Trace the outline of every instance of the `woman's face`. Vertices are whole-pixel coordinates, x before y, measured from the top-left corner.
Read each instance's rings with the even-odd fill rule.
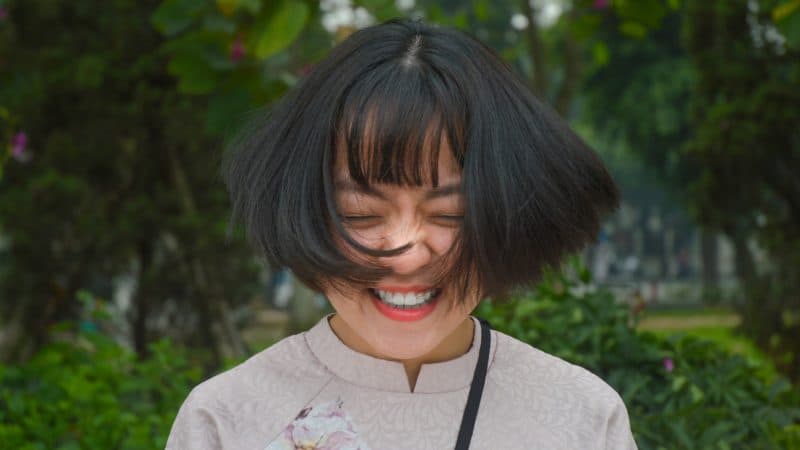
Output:
[[[327,289],[325,293],[346,328],[345,332],[358,349],[383,359],[402,360],[421,358],[441,351],[458,327],[463,324],[479,300],[477,294],[463,305],[455,301],[453,287],[433,285],[435,276],[440,271],[444,256],[454,243],[463,218],[464,206],[461,191],[461,170],[448,147],[442,146],[439,156],[437,188],[430,181],[418,188],[384,184],[375,184],[365,191],[349,178],[344,152],[340,152],[335,168],[336,198],[338,211],[349,234],[362,245],[377,249],[393,249],[411,243],[410,249],[395,256],[376,258],[375,262],[392,270],[391,274],[370,287],[356,286],[346,289]],[[355,254],[355,250],[342,243],[348,253]]]

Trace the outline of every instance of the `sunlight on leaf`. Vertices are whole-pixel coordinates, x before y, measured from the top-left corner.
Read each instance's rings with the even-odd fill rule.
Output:
[[[253,30],[252,44],[255,56],[260,59],[265,59],[285,49],[294,41],[304,28],[309,12],[308,7],[305,3],[297,1],[283,2],[277,11],[267,11],[257,22]]]

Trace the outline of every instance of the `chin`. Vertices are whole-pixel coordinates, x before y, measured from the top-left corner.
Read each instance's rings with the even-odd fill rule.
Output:
[[[443,335],[440,339],[429,342],[422,343],[410,342],[408,338],[404,339],[400,342],[386,339],[372,340],[378,344],[374,346],[376,353],[383,355],[385,359],[396,360],[401,361],[419,359],[430,353],[444,338]]]
[[[414,320],[396,320],[382,311],[375,295],[365,289],[356,295],[330,292],[328,298],[343,323],[347,325],[347,330],[343,330],[345,343],[355,350],[383,359],[399,361],[422,359],[435,352],[469,315],[468,311],[463,308],[450,308],[452,296],[440,291],[432,302],[433,310]]]

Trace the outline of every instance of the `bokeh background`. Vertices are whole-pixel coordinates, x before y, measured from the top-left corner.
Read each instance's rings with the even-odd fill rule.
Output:
[[[552,271],[536,289],[519,293],[507,304],[482,304],[477,313],[501,330],[596,372],[620,392],[627,404],[637,442],[642,449],[800,449],[800,0],[29,0],[0,0],[0,449],[162,449],[177,409],[193,385],[269,346],[282,337],[308,328],[331,309],[323,297],[296,282],[289,271],[265,267],[247,246],[241,228],[230,225],[230,207],[218,171],[224,145],[249,116],[258,114],[301,79],[333,46],[355,30],[395,17],[414,17],[471,32],[499,52],[603,157],[623,190],[623,206],[605,224],[596,244]]]

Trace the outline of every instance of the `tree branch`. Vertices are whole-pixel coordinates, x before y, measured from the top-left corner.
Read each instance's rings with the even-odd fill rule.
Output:
[[[582,66],[581,68],[580,53],[575,38],[571,32],[567,29],[564,40],[565,59],[564,66],[564,77],[558,91],[556,98],[554,107],[563,117],[567,116],[574,96],[578,88],[580,81]],[[577,14],[575,7],[569,12],[571,21],[575,19]]]
[[[529,25],[526,33],[528,40],[528,49],[533,65],[533,73],[531,81],[531,86],[535,93],[542,99],[546,99],[549,88],[549,82],[546,53],[537,22],[537,15],[529,0],[520,0],[522,9],[529,21]]]
[[[218,354],[235,358],[247,356],[247,349],[240,335],[234,326],[228,306],[224,300],[223,295],[214,283],[209,282],[208,270],[201,259],[194,257],[187,261],[199,292],[204,293],[212,316],[217,321],[211,325],[211,329],[217,341],[219,348]],[[184,209],[185,214],[192,215],[197,215],[196,203],[189,186],[188,179],[179,160],[173,148],[168,148],[167,151],[174,184],[180,196]]]

